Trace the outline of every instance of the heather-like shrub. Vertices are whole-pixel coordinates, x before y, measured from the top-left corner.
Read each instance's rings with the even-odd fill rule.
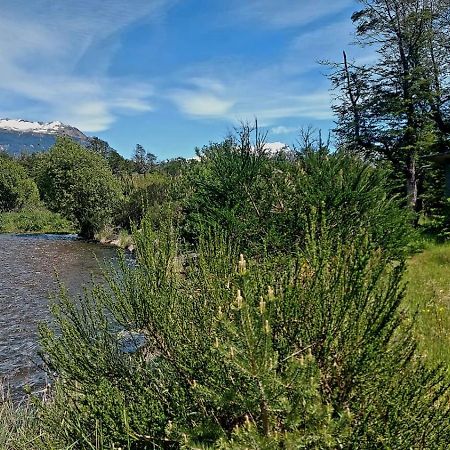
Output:
[[[352,241],[338,240],[333,224],[323,212],[312,211],[308,216],[304,243],[294,255],[247,259],[226,235],[200,235],[195,255],[185,253],[173,228],[155,233],[147,220],[135,234],[136,260],[132,265],[123,260],[119,268],[109,275],[107,287],[99,285],[75,302],[64,291],[53,309],[57,328],[41,327],[43,354],[50,371],[56,375],[54,401],[39,411],[43,425],[60,447],[71,445],[75,448],[116,447],[135,449],[166,448],[245,448],[264,449],[293,448],[445,448],[450,438],[449,396],[444,373],[438,368],[429,370],[422,362],[401,312],[403,263],[391,262],[363,227],[355,228]]]
[[[251,144],[248,129],[245,138],[231,138],[220,144],[212,144],[201,151],[202,161],[190,174],[192,192],[187,197],[185,203],[185,234],[189,240],[196,241],[205,229],[223,230],[249,254],[257,255],[267,251],[284,253],[294,251],[304,240],[307,233],[308,215],[311,210],[326,214],[329,227],[333,228],[337,240],[350,240],[363,227],[376,245],[395,258],[407,251],[413,238],[412,217],[390,190],[388,183],[388,172],[343,152],[332,153],[325,147],[316,148],[309,147],[301,152],[272,155],[267,152],[263,143]]]

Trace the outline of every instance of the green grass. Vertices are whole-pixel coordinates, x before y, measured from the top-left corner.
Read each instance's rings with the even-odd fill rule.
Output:
[[[11,398],[7,389],[0,383],[0,449],[5,450],[17,450],[21,449],[36,450],[40,449],[39,442],[42,435],[39,422],[38,422],[35,410],[28,399],[24,400],[19,404],[15,404]]]
[[[0,233],[73,233],[75,230],[73,224],[59,214],[51,212],[45,209],[36,209],[32,210],[15,212],[6,212],[0,213]]]
[[[412,312],[416,312],[415,321],[415,328],[421,352],[433,363],[445,363],[450,368],[450,242],[443,244],[428,242],[425,247],[424,251],[413,256],[408,263],[407,280],[408,284],[407,288],[406,303],[408,309]]]

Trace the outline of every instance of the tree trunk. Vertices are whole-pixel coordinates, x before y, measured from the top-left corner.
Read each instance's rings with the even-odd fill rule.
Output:
[[[418,212],[418,180],[417,175],[416,162],[414,156],[409,161],[406,173],[407,192],[408,204],[414,212]]]

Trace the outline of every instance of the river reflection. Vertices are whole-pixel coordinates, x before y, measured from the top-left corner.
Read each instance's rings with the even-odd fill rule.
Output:
[[[48,300],[49,296],[56,293],[58,289],[55,272],[72,294],[76,295],[82,291],[83,286],[89,285],[92,276],[99,279],[102,265],[109,264],[116,256],[115,249],[81,241],[73,235],[22,235],[0,234],[0,379],[6,380],[14,394],[18,394],[26,384],[35,389],[45,382],[45,376],[37,365],[37,326],[40,321],[49,320]]]

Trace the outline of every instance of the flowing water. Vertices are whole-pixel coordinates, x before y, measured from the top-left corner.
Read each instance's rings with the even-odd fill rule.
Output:
[[[92,276],[99,278],[101,274],[101,265],[108,264],[115,258],[116,253],[115,249],[81,241],[72,235],[24,235],[0,234],[0,380],[6,381],[14,395],[18,395],[26,385],[35,390],[42,386],[45,381],[45,374],[39,366],[37,335],[38,322],[51,320],[48,307],[48,298],[59,291],[55,273],[74,296],[81,293],[84,286],[88,286]]]

